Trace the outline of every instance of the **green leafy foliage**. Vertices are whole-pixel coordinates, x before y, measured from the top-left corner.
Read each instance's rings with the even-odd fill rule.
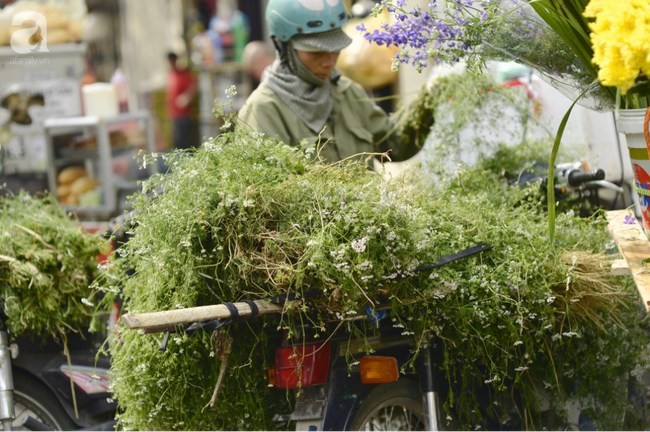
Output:
[[[144,312],[291,295],[306,301],[287,304],[283,314],[235,324],[228,329],[234,341],[228,364],[230,373],[214,408],[208,406],[220,365],[214,342],[208,334],[172,335],[166,352],[159,352],[162,336],[121,329],[111,341],[113,388],[120,405],[119,424],[126,429],[274,429],[273,414],[290,412],[288,394],[265,387],[263,373],[281,336],[300,344],[305,323],[329,337],[327,324],[362,314],[365,306],[391,305],[391,321],[404,337],[413,338],[416,348],[436,338],[445,346],[441,368],[449,380],[449,413],[462,428],[485,426],[487,413],[477,410],[477,386],[488,387],[494,398],[494,407],[508,406],[516,394],[522,397],[521,427],[540,428],[540,395],[547,392],[561,418],[567,398],[592,401],[595,421],[607,429],[615,428],[612,412],[625,412],[626,398],[617,393],[619,378],[636,366],[647,340],[639,328],[637,295],[630,283],[611,275],[608,257],[602,253],[608,240],[603,217],[579,218],[569,214],[558,214],[556,243],[551,246],[546,236],[546,215],[539,210],[539,189],[509,187],[496,173],[480,168],[461,170],[449,185],[437,186],[416,174],[388,182],[361,162],[352,160],[328,166],[318,161],[316,148],[294,149],[240,127],[208,142],[195,152],[170,154],[170,172],[149,180],[144,193],[134,198],[133,236],[98,286],[108,294],[121,292],[128,312]],[[478,243],[490,244],[494,250],[427,272],[416,271],[420,266]]]
[[[103,242],[99,237],[83,231],[81,225],[63,210],[52,196],[34,197],[24,193],[6,195],[0,198],[0,288],[9,330],[16,335],[26,334],[37,337],[53,337],[63,342],[68,333],[89,329],[93,309],[91,302],[97,292],[89,287],[98,274],[97,259],[103,247]]]

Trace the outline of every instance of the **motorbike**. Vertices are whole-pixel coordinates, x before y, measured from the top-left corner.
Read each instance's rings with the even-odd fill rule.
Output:
[[[394,327],[390,319],[390,309],[366,310],[366,315],[345,319],[333,326],[337,327],[326,342],[314,338],[315,329],[306,326],[298,338],[306,341],[295,346],[284,342],[274,350],[274,366],[267,370],[268,385],[278,390],[280,395],[292,390],[296,396],[292,413],[276,413],[274,420],[279,425],[291,425],[297,430],[458,430],[444,405],[448,392],[448,382],[442,367],[443,345],[435,339],[416,351],[417,342]],[[265,314],[282,313],[283,306],[275,300],[269,301],[252,301],[212,305],[161,312],[126,314],[120,318],[127,328],[142,330],[146,333],[167,332],[160,349],[164,351],[170,334],[179,330],[188,334],[201,331],[216,331],[224,327]],[[486,245],[478,245],[470,250],[442,258],[433,265],[443,265],[447,262],[490,250]],[[499,425],[487,423],[489,429],[504,429],[503,417],[494,420]],[[360,329],[366,334],[361,339],[355,336]],[[518,430],[514,422],[509,429]]]
[[[110,400],[108,371],[110,364],[108,357],[97,355],[99,342],[91,335],[71,335],[67,345],[69,357],[65,355],[63,345],[53,340],[42,340],[24,336],[14,338],[5,326],[5,317],[0,315],[0,419],[4,430],[113,430],[116,403]]]
[[[554,171],[555,176],[554,183],[555,197],[560,210],[573,211],[583,217],[591,216],[598,209],[611,210],[628,207],[631,203],[625,187],[607,180],[605,171],[601,169],[591,169],[586,161],[574,161],[556,164]],[[540,162],[535,162],[515,174],[505,175],[510,184],[522,186],[539,183],[545,206],[546,190],[548,182],[548,163]]]
[[[266,371],[268,385],[282,392],[293,391],[296,396],[292,413],[276,413],[274,420],[279,424],[295,426],[295,430],[458,430],[445,407],[449,384],[442,368],[443,344],[438,340],[432,340],[425,346],[417,348],[417,341],[394,326],[390,320],[390,307],[367,308],[365,315],[343,318],[340,322],[331,323],[330,336],[325,342],[314,336],[322,330],[305,325],[296,340],[304,341],[292,346],[284,336],[274,353],[274,365]],[[285,301],[303,300],[275,299],[227,303],[166,311],[134,314],[126,313],[119,319],[128,328],[141,330],[147,333],[166,332],[160,349],[164,352],[171,333],[180,331],[189,334],[201,331],[217,331],[223,327],[266,314],[282,313]],[[480,244],[442,258],[415,271],[427,271],[460,259],[491,250],[491,246]],[[495,424],[489,429],[504,429],[504,418],[494,418]],[[486,413],[490,408],[486,394]],[[518,429],[515,422],[509,429]]]
[[[68,334],[67,344],[48,338],[41,338],[28,334],[15,337],[6,326],[7,317],[0,302],[0,420],[3,430],[114,430],[117,402],[111,399],[109,378],[110,358],[100,349],[106,335],[88,332]],[[120,308],[116,305],[107,318],[109,328],[117,319]],[[105,257],[97,257],[100,262]]]
[[[297,391],[297,396],[294,411],[287,416],[278,416],[277,421],[294,421],[296,430],[440,430],[444,428],[444,412],[442,403],[445,399],[446,382],[443,374],[435,367],[440,363],[442,351],[434,342],[422,350],[415,361],[415,368],[405,367],[413,361],[414,341],[403,335],[389,324],[385,325],[389,312],[384,310],[379,315],[373,311],[371,316],[361,318],[376,322],[377,330],[371,337],[362,341],[351,339],[349,332],[343,332],[324,343],[305,344],[299,347],[285,346],[278,348],[275,353],[275,364],[270,382],[277,389]],[[372,355],[347,356],[341,353],[358,351],[362,343],[373,351]]]
[[[442,368],[443,344],[435,338],[425,346],[416,348],[417,342],[393,326],[390,317],[390,308],[366,309],[366,314],[343,319],[343,323],[333,324],[331,335],[325,342],[314,337],[319,330],[304,326],[302,335],[294,335],[294,340],[305,341],[293,346],[283,337],[284,342],[274,350],[274,366],[267,371],[268,385],[284,392],[295,392],[295,402],[292,413],[277,413],[274,420],[281,424],[294,425],[296,430],[456,430],[452,413],[447,412],[445,402],[448,396],[449,382]],[[121,320],[126,327],[151,332],[167,332],[166,341],[172,331],[212,331],[255,316],[283,311],[283,302],[292,299],[270,299],[266,301],[252,301],[205,306],[162,312],[122,315]],[[623,188],[606,180],[603,170],[590,170],[582,162],[558,165],[555,180],[556,196],[575,207],[585,216],[597,206],[601,206],[598,191],[606,188],[622,194]],[[478,400],[485,400],[486,428],[518,430],[522,428],[515,413],[517,406],[506,407],[496,416],[490,417],[489,394],[479,395]],[[440,259],[419,269],[426,271],[475,254],[488,252],[492,247],[480,244]],[[539,181],[545,187],[546,166],[540,165],[534,170],[519,173],[515,181],[522,185]],[[576,411],[569,420],[575,427],[588,427],[588,420]],[[364,334],[364,338],[356,338],[355,334]]]

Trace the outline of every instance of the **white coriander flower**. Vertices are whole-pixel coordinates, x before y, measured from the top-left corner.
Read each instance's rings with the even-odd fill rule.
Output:
[[[93,304],[89,299],[85,298],[82,298],[81,301],[83,304],[91,307],[94,306],[94,302]]]
[[[363,237],[359,239],[352,241],[351,245],[352,249],[359,253],[363,253],[366,249],[366,246],[368,241],[368,237]]]
[[[496,374],[495,376],[491,378],[484,381],[485,384],[488,384],[494,382],[498,380],[498,376]]]
[[[357,268],[362,271],[371,270],[373,267],[373,265],[371,261],[366,260],[358,265]]]
[[[226,89],[225,92],[226,96],[230,98],[232,98],[238,94],[237,91],[237,89],[235,85],[232,85]]]

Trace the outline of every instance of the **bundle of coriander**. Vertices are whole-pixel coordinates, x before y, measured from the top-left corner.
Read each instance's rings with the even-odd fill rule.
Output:
[[[94,310],[89,300],[98,293],[89,287],[98,275],[97,259],[105,243],[97,236],[84,232],[79,222],[65,212],[51,195],[37,197],[21,192],[0,197],[0,294],[7,320],[7,328],[16,335],[26,334],[40,338],[50,337],[65,343],[67,333],[88,330]]]
[[[194,153],[174,153],[169,156],[170,173],[152,178],[134,201],[132,237],[99,287],[108,293],[121,292],[126,310],[135,313],[281,296],[305,298],[300,308],[287,309],[283,315],[258,318],[228,327],[234,341],[228,364],[229,372],[214,408],[208,405],[221,363],[210,334],[173,334],[164,353],[159,350],[163,336],[122,329],[111,341],[113,387],[120,406],[119,425],[126,429],[247,430],[274,429],[273,414],[291,412],[287,393],[267,388],[263,377],[282,329],[290,339],[305,322],[324,331],[319,336],[326,340],[328,323],[363,313],[365,306],[392,305],[390,320],[418,345],[437,337],[444,343],[443,369],[450,382],[448,404],[456,425],[464,429],[485,425],[473,388],[488,385],[497,405],[519,394],[524,402],[521,427],[539,428],[538,388],[545,388],[562,416],[564,399],[586,397],[593,403],[591,418],[610,430],[625,406],[625,399],[616,394],[618,378],[635,366],[646,340],[638,325],[636,293],[629,283],[611,275],[604,251],[607,237],[603,219],[581,219],[566,213],[557,219],[559,238],[553,247],[548,242],[545,216],[537,207],[540,201],[535,189],[510,188],[488,171],[478,169],[462,172],[448,185],[438,187],[415,175],[389,182],[357,160],[327,166],[318,161],[316,148],[292,148],[241,128],[207,142]],[[415,270],[439,258],[479,243],[490,244],[494,249],[425,273]]]

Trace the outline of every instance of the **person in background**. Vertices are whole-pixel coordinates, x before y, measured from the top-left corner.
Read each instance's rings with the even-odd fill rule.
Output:
[[[265,77],[257,89],[253,91],[239,112],[240,127],[249,127],[296,147],[306,140],[315,144],[321,158],[328,162],[334,162],[356,156],[389,152],[390,159],[394,161],[405,160],[415,155],[420,149],[411,143],[399,141],[393,132],[393,123],[387,114],[370,99],[362,87],[339,73],[335,67],[340,51],[351,43],[351,39],[343,32],[342,27],[348,20],[348,13],[342,0],[315,2],[307,0],[268,0],[266,12],[266,23],[277,52],[277,60],[266,70]],[[374,163],[368,158],[368,164]]]
[[[244,71],[251,80],[251,88],[253,89],[257,88],[262,80],[265,69],[275,61],[275,52],[272,46],[262,41],[250,41],[243,50],[242,59],[242,63]]]
[[[167,56],[169,63],[170,69],[167,86],[167,109],[168,115],[172,122],[173,147],[177,149],[185,149],[198,146],[197,130],[193,116],[193,106],[197,93],[197,82],[195,77],[191,70],[179,67],[178,62],[178,56],[173,52],[169,52]]]
[[[240,62],[244,48],[248,41],[250,31],[248,19],[238,8],[236,0],[215,0],[216,12],[210,21],[207,30],[208,36],[212,42],[215,53],[214,57],[216,63],[225,62]]]

